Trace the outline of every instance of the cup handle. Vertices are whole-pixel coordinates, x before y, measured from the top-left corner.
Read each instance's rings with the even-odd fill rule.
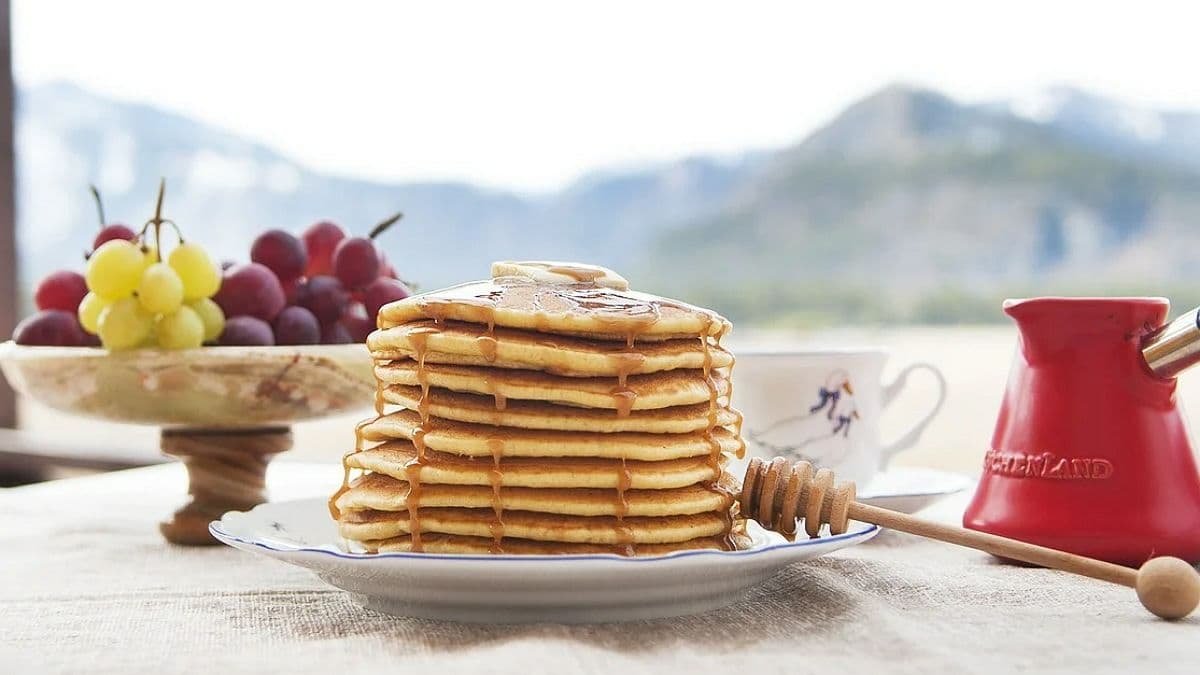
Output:
[[[881,451],[881,464],[886,465],[895,454],[911,447],[919,440],[925,429],[940,410],[946,400],[947,386],[944,376],[936,366],[925,362],[918,362],[905,367],[890,384],[886,385],[882,391],[882,407],[885,408],[893,402],[907,383],[908,375],[917,370],[926,370],[934,376],[938,385],[939,394],[933,408],[912,427],[893,442],[883,447]]]

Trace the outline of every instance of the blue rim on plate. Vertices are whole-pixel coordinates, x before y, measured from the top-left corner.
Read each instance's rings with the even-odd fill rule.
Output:
[[[703,549],[678,551],[658,556],[645,556],[633,557],[610,554],[519,555],[435,554],[404,552],[387,552],[372,554],[351,553],[316,547],[284,545],[270,545],[259,540],[251,540],[230,533],[222,528],[220,519],[209,523],[209,532],[216,538],[224,543],[236,542],[275,552],[288,553],[318,553],[348,560],[369,560],[385,558],[416,560],[496,561],[562,561],[567,560],[618,561],[628,563],[647,562],[705,555],[729,557],[746,557],[778,550],[826,543],[836,541],[871,538],[880,530],[879,526],[867,523],[859,523],[867,527],[859,531],[789,542],[784,542],[738,551],[722,551]]]

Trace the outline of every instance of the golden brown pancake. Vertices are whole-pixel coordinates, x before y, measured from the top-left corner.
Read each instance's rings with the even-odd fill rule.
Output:
[[[595,488],[616,489],[627,475],[629,489],[659,490],[684,487],[717,480],[726,459],[719,455],[716,462],[709,456],[650,462],[617,459],[514,457],[500,459],[498,463],[491,458],[469,458],[428,450],[420,463],[416,464],[418,452],[411,442],[397,440],[348,455],[344,461],[347,467],[377,472],[405,481],[415,478],[423,485],[445,484],[492,486],[494,476],[499,478],[498,484],[505,487],[560,488]]]
[[[745,445],[734,432],[724,427],[716,427],[710,435],[700,431],[678,434],[661,434],[630,432],[606,433],[527,429],[476,424],[438,419],[434,423],[424,426],[423,440],[427,448],[452,454],[477,457],[584,457],[656,461],[708,455],[714,451],[713,445],[718,444],[722,453],[739,453]],[[422,427],[419,413],[405,409],[372,419],[359,429],[365,440],[374,442],[396,439],[412,439]]]
[[[501,540],[498,549],[492,537],[477,537],[431,533],[423,534],[421,538],[421,551],[436,554],[485,554],[500,553],[510,555],[562,555],[607,554],[646,556],[664,555],[679,551],[701,549],[728,551],[749,548],[750,540],[746,535],[735,532],[728,537],[707,537],[666,544],[642,544],[630,549],[620,546],[525,540],[506,537]],[[403,535],[389,539],[360,542],[367,552],[411,552],[413,548],[411,535]]]
[[[633,291],[593,285],[582,279],[579,283],[540,283],[534,279],[517,276],[504,276],[497,279],[467,283],[411,297],[387,305],[379,312],[378,323],[382,329],[424,319],[452,320],[548,333],[580,335],[601,339],[653,338],[708,335],[721,336],[730,330],[729,322],[714,312],[678,301]]]
[[[724,536],[730,529],[729,514],[716,512],[676,516],[615,518],[606,516],[586,517],[516,511],[503,513],[503,536],[530,540],[614,545],[672,543],[705,537]],[[448,508],[419,509],[421,531],[478,537],[492,537],[496,517],[492,509]],[[408,511],[353,510],[342,512],[338,530],[343,537],[360,541],[391,538],[410,533],[410,515]]]
[[[737,414],[725,407],[727,400],[719,399],[714,410],[706,403],[651,410],[634,411],[623,417],[610,410],[571,407],[536,401],[509,401],[503,409],[498,409],[492,397],[458,393],[446,390],[432,389],[425,395],[424,404],[432,417],[471,423],[523,428],[605,433],[626,432],[641,432],[667,434],[687,433],[706,429],[710,426],[728,426],[738,423]],[[419,409],[422,399],[422,388],[391,385],[381,391],[383,399],[411,410]]]
[[[621,342],[603,342],[575,337],[545,334],[505,328],[489,331],[485,325],[448,321],[440,325],[428,320],[419,320],[374,331],[366,341],[375,360],[395,360],[407,358],[432,363],[532,370],[573,377],[615,377],[680,369],[704,369],[706,362],[711,369],[732,366],[733,358],[727,351],[716,345],[706,345],[697,338],[673,339],[650,343],[638,343],[631,347]]]
[[[702,370],[676,370],[629,376],[625,387],[620,387],[616,378],[588,378],[560,376],[533,370],[504,369],[432,363],[427,362],[422,370],[414,360],[406,359],[377,364],[374,369],[377,380],[385,385],[420,386],[422,381],[432,387],[490,396],[496,401],[515,400],[534,400],[593,408],[645,410],[708,402],[715,388],[718,396],[728,397],[729,382],[723,370],[713,370],[710,374],[711,384],[706,380]]]
[[[612,489],[539,488],[504,487],[496,490],[489,486],[471,485],[422,485],[413,505],[409,484],[384,474],[371,473],[354,480],[350,489],[337,500],[336,505],[339,510],[356,510],[399,511],[414,506],[425,508],[458,507],[510,511],[522,511],[581,516],[615,516],[621,514],[629,516],[660,516],[683,515],[730,510],[737,483],[727,474],[717,487],[699,484],[682,488],[659,490],[627,490],[621,495]]]

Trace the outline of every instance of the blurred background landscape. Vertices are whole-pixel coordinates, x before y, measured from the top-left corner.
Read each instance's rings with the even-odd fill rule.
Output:
[[[167,180],[166,213],[219,258],[246,261],[252,238],[268,227],[298,230],[327,217],[360,234],[399,208],[407,217],[379,240],[402,277],[428,289],[483,276],[492,259],[570,258],[614,267],[640,288],[714,307],[736,322],[733,347],[882,345],[894,353],[889,371],[919,358],[945,370],[951,397],[918,448],[900,461],[975,472],[990,435],[1016,337],[999,308],[1005,296],[1164,294],[1180,310],[1200,303],[1200,90],[1193,86],[1197,51],[1192,18],[1176,4],[1150,1],[1111,12],[1086,3],[961,3],[921,0],[901,4],[806,7],[783,3],[614,3],[568,7],[553,3],[288,3],[158,3],[141,0],[70,4],[13,1],[19,273],[26,290],[52,268],[77,267],[97,225],[87,184],[102,190],[110,218],[138,226],[150,216],[159,176]],[[72,421],[24,402],[21,423],[31,431],[52,430],[59,443],[90,442],[155,454],[155,430]],[[347,448],[351,419],[299,426],[296,458],[333,460]],[[919,382],[884,420],[885,435],[893,435],[929,404],[933,383]],[[1184,406],[1200,407],[1200,383],[1182,380]]]
[[[539,258],[594,261],[624,272],[640,286],[716,307],[740,322],[771,326],[817,327],[836,324],[1000,322],[999,303],[1005,296],[1037,294],[1156,294],[1173,296],[1179,304],[1200,303],[1200,288],[1190,283],[1200,268],[1200,112],[1159,110],[1065,86],[1048,87],[1021,98],[965,105],[933,89],[893,83],[860,99],[791,145],[717,157],[701,155],[629,169],[596,169],[554,191],[536,194],[485,188],[466,182],[382,182],[325,175],[245,137],[145,104],[114,101],[70,83],[50,83],[18,90],[17,154],[21,202],[19,226],[25,284],[35,283],[41,271],[74,265],[85,243],[97,227],[87,183],[99,183],[113,217],[138,225],[149,215],[159,175],[169,176],[169,213],[222,257],[243,260],[255,234],[268,226],[299,230],[320,215],[363,230],[399,207],[408,213],[401,235],[380,241],[402,265],[402,275],[427,289],[481,276],[492,260]]]

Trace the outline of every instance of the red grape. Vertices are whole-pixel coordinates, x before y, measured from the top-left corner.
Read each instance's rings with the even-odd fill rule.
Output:
[[[315,316],[307,309],[297,306],[290,306],[281,311],[273,323],[275,343],[279,345],[300,345],[319,344],[321,337],[321,327]]]
[[[14,329],[13,340],[20,345],[59,346],[83,346],[88,344],[85,334],[74,313],[56,309],[40,311],[22,320]]]
[[[335,321],[322,327],[321,332],[321,344],[350,344],[355,342],[354,338],[346,327],[339,321]]]
[[[273,271],[281,282],[297,278],[305,273],[307,258],[305,250],[299,239],[284,230],[272,229],[260,234],[253,243],[250,254],[251,260],[264,265]]]
[[[321,324],[325,326],[336,322],[344,312],[349,300],[349,294],[337,278],[329,276],[316,276],[308,279],[299,289],[297,295],[297,304],[311,311]]]
[[[104,243],[108,241],[117,239],[130,241],[134,241],[137,236],[135,232],[123,224],[115,223],[103,226],[94,238],[93,245],[93,251]]]
[[[84,276],[74,271],[63,270],[54,272],[46,277],[39,283],[35,292],[35,303],[38,309],[45,310],[55,309],[65,311],[74,314],[78,309],[80,303],[88,291]]]
[[[394,267],[390,264],[384,251],[380,248],[379,253],[379,276],[395,279],[400,279]]]
[[[252,263],[238,265],[224,272],[220,288],[213,299],[221,308],[227,317],[251,316],[267,321],[273,320],[285,306],[285,295],[279,280],[271,270],[262,264]]]
[[[296,305],[300,288],[304,282],[303,276],[286,280],[280,282],[284,292],[287,305]]]
[[[227,320],[223,331],[218,340],[219,344],[225,346],[270,346],[275,344],[271,326],[261,319],[251,316],[235,316]]]
[[[338,321],[345,327],[353,342],[365,342],[367,337],[376,327],[375,319],[368,316],[366,311],[360,303],[352,303]]]
[[[379,257],[375,244],[371,239],[363,237],[351,237],[343,240],[338,244],[333,257],[333,263],[334,273],[347,288],[355,289],[363,287],[375,280],[379,275]]]
[[[314,224],[302,233],[301,238],[307,252],[306,276],[312,277],[331,274],[333,270],[333,256],[336,247],[346,236],[344,231],[337,225],[328,221],[322,221]]]
[[[411,294],[408,288],[400,281],[385,277],[381,277],[370,283],[364,291],[364,304],[367,315],[374,321],[381,307],[391,302],[405,298]]]

